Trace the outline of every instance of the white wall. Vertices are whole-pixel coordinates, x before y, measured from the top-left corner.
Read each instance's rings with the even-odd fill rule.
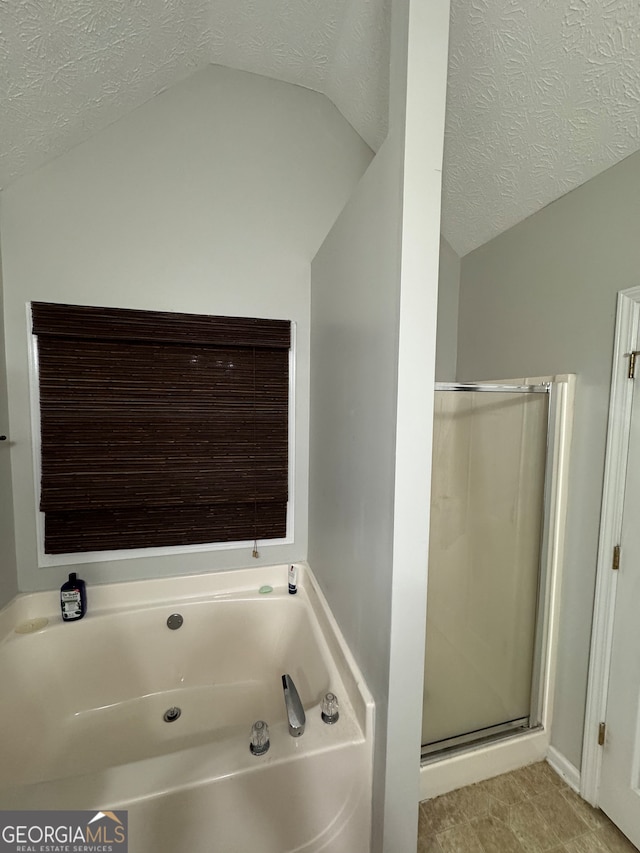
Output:
[[[637,232],[640,219],[640,152],[603,173],[462,259],[458,364],[458,374],[461,381],[487,377],[544,375],[571,371],[577,374],[572,454],[561,609],[557,680],[552,745],[576,767],[580,768],[605,447],[617,291],[640,284],[640,243]]]
[[[440,249],[436,350],[436,364],[435,371],[436,381],[456,381],[459,296],[461,260],[445,238],[441,236]]]
[[[312,264],[311,341],[311,429],[310,434],[309,561],[376,700],[376,739],[373,813],[375,838],[382,839],[391,619],[395,424],[398,350],[398,233],[400,183],[397,153],[387,139]]]
[[[17,591],[17,577],[12,498],[10,450],[12,437],[9,431],[9,420],[4,346],[0,344],[0,435],[8,436],[5,441],[0,441],[0,608],[13,598]],[[2,320],[2,270],[0,257],[0,328],[2,332],[0,339],[4,339]]]
[[[6,344],[10,408],[16,538],[20,589],[29,590],[60,586],[67,569],[38,569],[35,542],[35,511],[28,390],[25,303],[36,300],[213,314],[274,317],[294,320],[297,326],[296,417],[295,544],[260,548],[262,563],[284,562],[307,557],[308,410],[310,262],[373,154],[325,97],[303,88],[212,65],[161,95],[79,147],[15,183],[0,194],[0,233],[3,254]],[[138,558],[76,567],[88,583],[231,568],[252,563],[250,549],[153,558]]]
[[[391,133],[312,263],[312,309],[309,560],[376,700],[376,737],[374,762],[373,851],[415,853],[417,824],[428,537],[432,415],[439,238],[440,189],[449,11],[447,0],[429,4],[398,2],[393,5]]]

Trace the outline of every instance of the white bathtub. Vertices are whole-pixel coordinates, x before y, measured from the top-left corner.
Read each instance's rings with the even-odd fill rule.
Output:
[[[365,853],[369,849],[373,703],[309,570],[301,570],[298,595],[288,595],[286,566],[101,586],[88,589],[88,616],[76,623],[61,623],[57,592],[18,596],[0,615],[0,745],[0,809],[129,809],[129,853],[283,853],[287,852]],[[291,674],[306,710],[306,731],[299,739],[289,736],[281,682],[282,673]],[[255,757],[249,751],[250,725],[259,718],[269,722],[272,748],[263,756]],[[320,700],[329,689],[340,698],[340,720],[327,726],[320,717]],[[180,613],[185,621],[177,631],[166,625],[171,613]],[[182,715],[175,722],[164,722],[164,712],[177,705]],[[47,626],[28,633],[15,632],[30,628],[40,616],[49,619]],[[265,583],[275,587],[269,595],[257,592]]]

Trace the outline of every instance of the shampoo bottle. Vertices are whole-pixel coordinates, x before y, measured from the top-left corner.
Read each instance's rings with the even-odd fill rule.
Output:
[[[288,572],[288,590],[289,594],[297,594],[297,569],[295,565],[290,565]]]
[[[60,592],[60,598],[62,617],[64,621],[73,621],[81,619],[85,615],[87,606],[86,597],[86,586],[84,581],[77,578],[76,573],[71,573],[67,582],[62,585]]]

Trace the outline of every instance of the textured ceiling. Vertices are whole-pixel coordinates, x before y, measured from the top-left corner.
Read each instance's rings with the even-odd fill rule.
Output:
[[[202,65],[212,62],[273,77],[324,92],[375,150],[386,133],[390,0],[0,0],[0,187],[86,139]],[[451,45],[443,193],[443,233],[461,256],[640,147],[640,3],[636,0],[452,0]]]
[[[0,187],[76,145],[201,66],[213,62],[295,83],[327,94],[368,143],[377,149],[386,131],[389,49],[389,0],[0,0]]]
[[[198,66],[207,62],[209,49],[209,10],[206,0],[0,0],[0,187],[72,147],[140,105],[159,91],[187,76]]]
[[[460,256],[475,248],[640,148],[640,3],[636,0],[452,0],[452,16],[444,171],[443,233]]]
[[[377,150],[386,135],[388,87],[390,0],[212,0],[212,62],[273,77],[322,92],[327,95],[373,149]]]

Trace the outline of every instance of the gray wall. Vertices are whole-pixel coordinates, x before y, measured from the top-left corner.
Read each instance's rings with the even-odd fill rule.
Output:
[[[0,608],[10,601],[17,592],[17,574],[13,518],[12,483],[10,455],[10,442],[7,387],[2,312],[2,267],[0,259],[0,434],[8,436],[7,440],[0,442]]]
[[[461,259],[446,240],[441,236],[440,243],[438,295],[435,381],[455,381],[457,368],[458,320],[461,265]]]
[[[292,544],[260,546],[260,561],[251,559],[251,547],[222,550],[163,551],[159,556],[141,556],[82,563],[74,568],[90,583],[228,569],[259,563],[271,564],[306,559],[307,546],[310,261],[372,158],[372,152],[326,97],[301,87],[218,66],[208,66],[74,149],[5,189],[0,195],[0,237],[3,249],[6,350],[8,367],[16,539],[20,590],[58,588],[70,569],[64,565],[48,566],[36,549],[36,491],[34,484],[27,353],[30,338],[24,304],[34,300],[209,314],[272,317],[293,320],[296,325],[295,490],[295,526]]]
[[[607,421],[617,291],[640,284],[640,152],[623,161],[462,259],[458,359],[458,379],[464,380],[574,372],[577,378],[565,559],[561,606],[558,671],[552,743],[573,765],[580,768]]]

